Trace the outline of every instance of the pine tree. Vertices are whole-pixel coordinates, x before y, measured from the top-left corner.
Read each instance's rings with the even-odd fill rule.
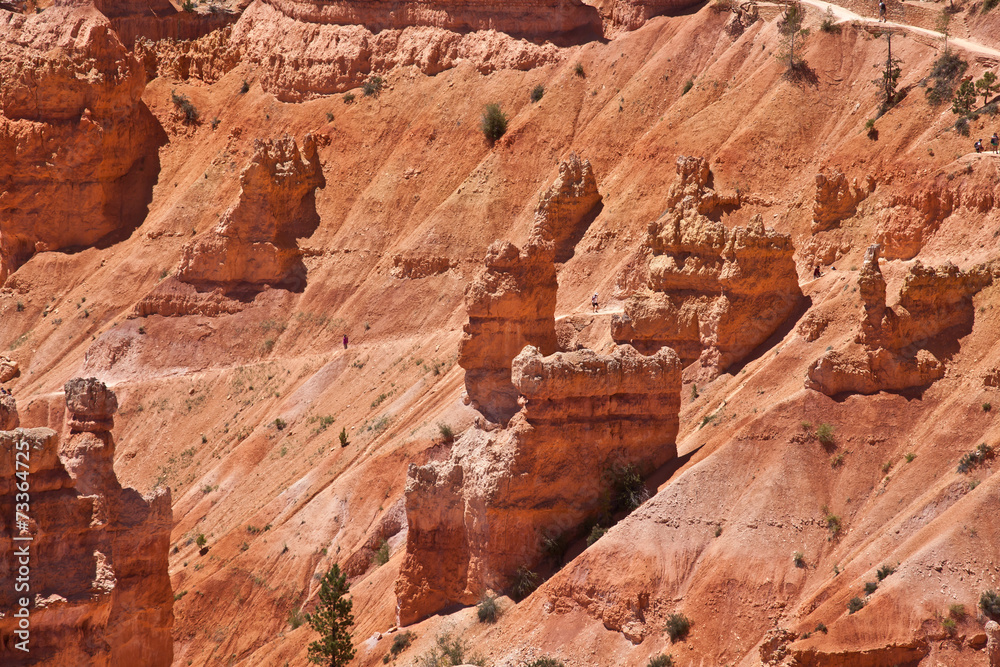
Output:
[[[988,71],[983,74],[982,78],[975,82],[975,86],[977,90],[984,98],[983,104],[985,105],[989,103],[989,99],[997,89],[997,75],[991,71]]]
[[[319,602],[314,612],[306,615],[306,619],[313,629],[321,635],[320,639],[310,644],[308,654],[310,662],[328,667],[345,667],[353,658],[355,653],[348,628],[354,624],[352,609],[352,601],[346,598],[349,588],[345,575],[341,573],[338,565],[334,564],[322,580],[318,596]]]
[[[779,33],[784,37],[784,49],[779,57],[788,60],[788,72],[794,71],[799,65],[802,59],[796,57],[795,50],[796,39],[803,33],[802,26],[805,14],[800,4],[792,1],[787,7],[778,24]]]

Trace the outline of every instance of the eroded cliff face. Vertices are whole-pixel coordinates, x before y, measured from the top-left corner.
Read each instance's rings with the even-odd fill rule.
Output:
[[[5,37],[0,55],[0,154],[10,157],[0,162],[0,281],[37,252],[89,246],[128,234],[145,216],[159,168],[156,150],[164,133],[141,100],[146,78],[141,64],[122,46],[106,18],[91,6],[54,5],[42,13],[29,16],[0,12],[0,31]]]
[[[926,267],[917,260],[904,278],[897,307],[888,307],[886,299],[886,282],[879,267],[880,245],[874,244],[867,249],[858,282],[862,305],[860,330],[852,343],[841,349],[828,351],[809,368],[805,386],[832,396],[843,392],[873,394],[882,391],[898,391],[925,386],[945,375],[945,361],[954,353],[954,341],[971,331],[975,314],[972,297],[993,281],[990,271],[983,266],[964,272],[950,262],[939,268]]]
[[[114,440],[109,431],[117,404],[114,393],[94,378],[78,378],[66,384],[67,407],[70,414],[70,435],[62,444],[53,429],[41,428],[0,431],[0,504],[5,516],[13,518],[20,484],[27,482],[29,502],[27,529],[7,523],[0,537],[0,548],[6,555],[27,545],[30,590],[24,594],[14,591],[15,576],[24,575],[9,557],[0,562],[0,601],[6,610],[15,610],[20,596],[30,599],[30,652],[16,650],[18,620],[7,613],[0,621],[0,656],[4,665],[171,665],[173,653],[171,636],[173,599],[168,573],[168,551],[172,517],[169,489],[159,489],[145,498],[132,489],[122,488],[113,470]],[[29,465],[27,476],[16,477],[15,455],[26,451]],[[30,541],[14,540],[18,537],[31,537]]]
[[[850,183],[842,172],[834,170],[831,174],[816,174],[816,191],[813,209],[812,232],[824,231],[833,228],[843,220],[850,217],[856,212],[858,204],[862,201],[874,190],[875,184],[871,179],[865,179],[864,183],[859,185],[856,179]]]
[[[600,21],[594,9],[570,0],[494,4],[478,3],[387,3],[321,3],[269,0],[251,4],[233,29],[233,42],[260,73],[261,86],[282,101],[297,101],[346,91],[361,85],[370,75],[399,66],[413,65],[429,76],[456,66],[461,61],[472,62],[483,74],[499,69],[525,70],[560,60],[560,49],[550,43],[534,43],[519,36],[552,37],[586,34],[593,38],[600,35]]]
[[[609,470],[631,464],[647,473],[676,456],[675,440],[679,425],[681,360],[667,347],[648,357],[625,344],[606,356],[588,350],[544,356],[536,347],[526,347],[512,362],[512,378],[523,406],[505,429],[490,431],[477,427],[467,432],[454,445],[449,459],[409,468],[406,488],[407,552],[396,586],[399,623],[410,624],[453,603],[472,604],[486,591],[506,589],[519,567],[533,567],[542,557],[543,541],[572,536],[586,519],[599,511]]]
[[[255,141],[253,157],[240,176],[241,189],[238,200],[224,215],[217,226],[185,247],[177,277],[187,283],[228,283],[272,284],[288,281],[305,282],[305,271],[296,239],[311,236],[320,222],[315,205],[315,188],[326,186],[312,136],[306,135],[300,152],[294,139],[290,137],[277,140]]]
[[[668,211],[648,228],[648,246],[653,255],[649,261],[647,287],[628,298],[622,315],[612,319],[612,333],[615,341],[631,343],[642,350],[654,350],[666,345],[676,350],[685,365],[698,361],[707,375],[714,376],[742,358],[767,339],[794,311],[801,299],[790,236],[765,228],[760,215],[754,217],[746,228],[736,227],[730,230],[718,219],[724,211],[740,207],[740,194],[724,195],[711,188],[711,171],[703,158],[680,157],[677,161],[678,179],[667,197]]]

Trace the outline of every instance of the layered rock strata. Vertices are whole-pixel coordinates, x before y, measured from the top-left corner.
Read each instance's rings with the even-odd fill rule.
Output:
[[[510,361],[527,345],[533,345],[548,355],[556,350],[555,312],[557,285],[555,262],[572,256],[573,249],[600,208],[601,199],[590,164],[573,154],[559,165],[559,174],[552,186],[542,192],[535,210],[531,232],[523,250],[506,241],[494,242],[487,251],[485,270],[467,287],[465,302],[469,317],[459,349],[458,363],[466,372],[465,384],[468,396],[482,414],[492,421],[507,421],[517,410],[517,393],[511,381]]]
[[[678,180],[668,193],[668,208],[662,217],[648,226],[648,246],[653,256],[649,259],[647,287],[627,299],[623,314],[612,319],[612,337],[618,342],[628,342],[647,352],[668,346],[676,350],[685,365],[698,361],[709,375],[717,374],[749,354],[787,320],[801,300],[790,236],[765,228],[759,215],[754,217],[746,228],[727,229],[718,217],[740,205],[739,195],[725,196],[711,188],[711,173],[705,159],[682,157],[677,160]]]
[[[628,31],[637,29],[650,19],[657,16],[674,14],[698,4],[692,0],[598,0],[594,3],[599,9],[605,26],[604,31],[606,36],[612,36],[623,31]]]
[[[454,603],[473,604],[485,591],[506,589],[518,567],[533,567],[541,558],[543,541],[572,533],[589,517],[597,513],[608,490],[606,475],[611,468],[631,464],[648,472],[676,456],[681,364],[673,350],[663,349],[647,357],[626,344],[605,357],[589,350],[545,356],[536,348],[528,346],[512,361],[512,376],[523,406],[505,429],[489,431],[474,427],[455,442],[449,459],[420,466],[410,465],[406,484],[407,552],[396,587],[399,621],[406,625]]]
[[[879,267],[880,245],[874,244],[867,249],[858,282],[862,305],[859,330],[853,342],[844,348],[827,352],[811,365],[807,373],[806,386],[832,396],[843,392],[871,394],[881,391],[898,391],[926,386],[944,375],[945,364],[940,357],[948,354],[949,344],[971,331],[974,315],[972,297],[992,281],[991,273],[982,266],[964,272],[949,263],[935,269],[915,262],[904,279],[896,308],[887,306],[885,280]]]
[[[534,43],[501,31],[505,26],[513,30],[524,17],[516,18],[521,3],[490,4],[469,3],[468,7],[480,7],[461,20],[427,3],[351,3],[259,2],[249,5],[233,29],[232,43],[241,51],[241,58],[252,63],[262,87],[282,101],[297,101],[343,92],[359,86],[372,74],[411,65],[430,76],[452,68],[460,62],[472,63],[484,74],[500,69],[526,70],[561,60],[560,49],[551,43]],[[568,7],[576,14],[594,12],[560,0],[556,7],[540,7],[532,20],[535,28],[549,34],[557,25],[573,25],[562,17]],[[393,15],[427,23],[410,23],[392,18],[393,27],[378,28],[378,20],[349,20],[357,11],[377,15],[389,4],[398,8],[421,7],[421,12],[401,11]],[[597,13],[585,25],[595,25],[600,34]]]
[[[31,16],[0,12],[0,29],[5,45],[0,61],[0,154],[11,158],[0,161],[0,281],[37,252],[87,246],[114,239],[134,229],[145,216],[159,168],[157,149],[163,133],[141,99],[146,80],[142,65],[122,46],[106,18],[91,6],[56,5]]]
[[[0,553],[11,555],[16,548],[28,547],[29,591],[15,592],[15,577],[25,574],[7,556],[0,561],[0,602],[6,614],[0,619],[0,663],[7,665],[170,665],[172,661],[172,597],[167,567],[171,515],[169,490],[160,489],[147,497],[120,486],[113,470],[114,441],[109,431],[116,404],[114,394],[94,378],[73,380],[66,386],[67,406],[71,416],[71,435],[60,445],[56,432],[43,428],[0,431],[0,508],[6,517],[15,517],[16,494],[24,490],[15,485],[26,483],[30,498],[26,527],[7,523],[0,534]],[[19,608],[22,596],[28,602],[30,637],[28,653],[15,648],[19,620],[10,613]],[[20,452],[27,452],[28,474],[18,478],[15,457]]]
[[[253,158],[241,174],[241,190],[236,203],[228,209],[216,227],[185,246],[177,275],[180,280],[189,283],[224,283],[277,284],[289,280],[300,282],[306,279],[302,256],[296,240],[311,235],[318,226],[319,220],[315,204],[315,188],[326,186],[313,138],[307,134],[300,152],[294,139],[287,137],[277,140],[255,141]]]

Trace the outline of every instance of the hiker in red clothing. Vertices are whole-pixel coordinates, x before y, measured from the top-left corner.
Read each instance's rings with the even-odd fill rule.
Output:
[[[345,350],[347,349],[348,345],[348,336],[345,334],[344,333],[343,340],[343,345]]]

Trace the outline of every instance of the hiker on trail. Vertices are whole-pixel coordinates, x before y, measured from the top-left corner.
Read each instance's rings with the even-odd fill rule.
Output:
[[[886,22],[886,7],[885,0],[879,0],[879,22]]]
[[[995,153],[1000,153],[1000,138],[996,132],[995,132],[992,137],[990,141],[992,146]]]
[[[975,152],[977,153],[981,153],[983,149],[982,143],[982,139],[977,139],[977,140],[974,145]]]
[[[592,298],[592,302],[593,312],[596,313],[598,312],[598,295],[595,293]]]
[[[345,350],[347,349],[348,345],[348,336],[345,334],[344,333],[343,340],[343,345]]]

